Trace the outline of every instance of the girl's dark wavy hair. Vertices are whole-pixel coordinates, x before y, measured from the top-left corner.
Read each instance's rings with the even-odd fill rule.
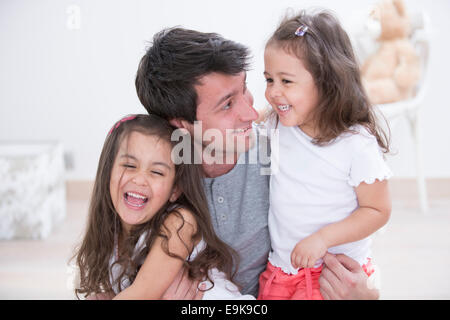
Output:
[[[315,81],[319,96],[319,104],[313,115],[313,120],[318,124],[319,134],[313,141],[316,145],[324,145],[332,141],[344,132],[353,132],[351,127],[357,124],[364,126],[371,134],[375,136],[380,147],[384,153],[389,153],[389,136],[377,123],[373,108],[363,87],[360,74],[360,68],[354,53],[349,37],[335,16],[330,11],[322,10],[317,12],[307,13],[303,11],[296,15],[286,14],[280,25],[268,41],[265,47],[272,46],[280,48],[302,60]],[[309,27],[303,36],[295,36],[295,32],[301,25]],[[389,127],[386,121],[386,127],[389,132]]]
[[[87,296],[100,293],[114,294],[113,286],[110,282],[110,275],[112,267],[110,259],[113,252],[116,235],[122,234],[122,227],[111,199],[110,188],[111,171],[121,142],[128,137],[130,133],[136,131],[146,135],[156,136],[174,146],[175,142],[171,141],[171,136],[174,129],[166,120],[154,115],[137,115],[134,119],[123,122],[110,133],[106,139],[101,153],[95,181],[90,202],[87,226],[83,240],[72,259],[75,259],[80,272],[80,285],[74,290],[78,299],[80,294]],[[207,247],[197,255],[193,261],[188,261],[170,252],[168,246],[169,237],[176,236],[182,239],[179,235],[169,234],[164,226],[165,220],[169,214],[176,214],[184,222],[183,216],[178,211],[168,212],[169,202],[160,209],[150,221],[132,228],[120,254],[120,259],[115,262],[123,266],[118,282],[120,291],[121,278],[126,277],[133,282],[140,267],[140,262],[144,260],[157,237],[163,237],[162,248],[169,256],[178,258],[182,260],[190,278],[196,280],[210,279],[208,273],[211,268],[216,268],[222,271],[232,280],[238,261],[237,253],[217,237],[213,228],[203,187],[202,171],[201,166],[196,164],[183,163],[174,166],[176,171],[174,184],[181,188],[182,192],[176,203],[192,212],[197,224],[197,231],[191,239],[203,239]],[[134,256],[134,252],[137,241],[144,232],[147,232],[145,247]]]

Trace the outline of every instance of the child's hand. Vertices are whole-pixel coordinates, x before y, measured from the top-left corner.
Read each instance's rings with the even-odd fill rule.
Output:
[[[269,115],[272,110],[273,109],[269,106],[266,106],[265,108],[261,110],[257,110],[258,112],[258,117],[254,122],[257,124],[259,124],[266,121]]]
[[[323,238],[316,232],[298,243],[293,250],[291,254],[291,263],[294,268],[310,268],[314,267],[316,261],[321,258],[326,254],[328,248]]]

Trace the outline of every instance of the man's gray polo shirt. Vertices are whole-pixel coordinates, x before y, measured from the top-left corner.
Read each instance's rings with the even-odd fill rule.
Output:
[[[237,164],[231,171],[222,176],[204,179],[205,189],[212,221],[216,234],[225,242],[237,251],[240,257],[239,269],[234,279],[241,287],[241,293],[257,296],[259,275],[265,270],[270,248],[270,240],[268,228],[269,193],[269,176],[266,171],[270,166],[265,157],[261,157],[257,150],[261,153],[261,145],[265,144],[263,152],[269,155],[269,151],[265,151],[267,147],[267,140],[257,134],[257,144],[247,152],[241,155]]]

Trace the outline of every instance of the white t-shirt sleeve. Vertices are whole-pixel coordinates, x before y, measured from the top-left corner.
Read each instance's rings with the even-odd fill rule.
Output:
[[[353,187],[357,187],[362,182],[369,184],[373,183],[377,180],[382,181],[391,177],[392,173],[383,158],[382,152],[375,137],[365,132],[357,135],[357,140],[355,144],[355,150],[351,161],[351,165],[348,183]]]

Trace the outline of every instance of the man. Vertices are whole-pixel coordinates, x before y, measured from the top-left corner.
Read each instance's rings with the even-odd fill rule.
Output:
[[[214,142],[214,153],[203,152],[202,163],[205,175],[205,190],[214,227],[218,236],[237,251],[240,256],[239,268],[234,279],[242,286],[242,293],[257,296],[259,274],[265,269],[270,248],[270,240],[267,223],[269,204],[269,176],[264,173],[267,165],[260,161],[249,161],[253,153],[265,143],[256,132],[258,144],[253,147],[255,140],[255,130],[251,123],[258,118],[258,113],[253,107],[253,98],[246,86],[246,73],[248,66],[248,49],[242,45],[225,39],[215,33],[205,33],[178,28],[163,30],[154,36],[153,43],[141,60],[136,79],[136,86],[139,99],[149,113],[155,114],[169,120],[174,126],[188,130],[204,151]],[[324,259],[325,265],[320,281],[322,293],[325,299],[354,298],[370,299],[379,297],[377,290],[368,289],[366,283],[367,277],[358,263],[347,257],[327,255]],[[222,139],[206,134],[212,130],[218,132]],[[201,124],[200,130],[196,125]]]

